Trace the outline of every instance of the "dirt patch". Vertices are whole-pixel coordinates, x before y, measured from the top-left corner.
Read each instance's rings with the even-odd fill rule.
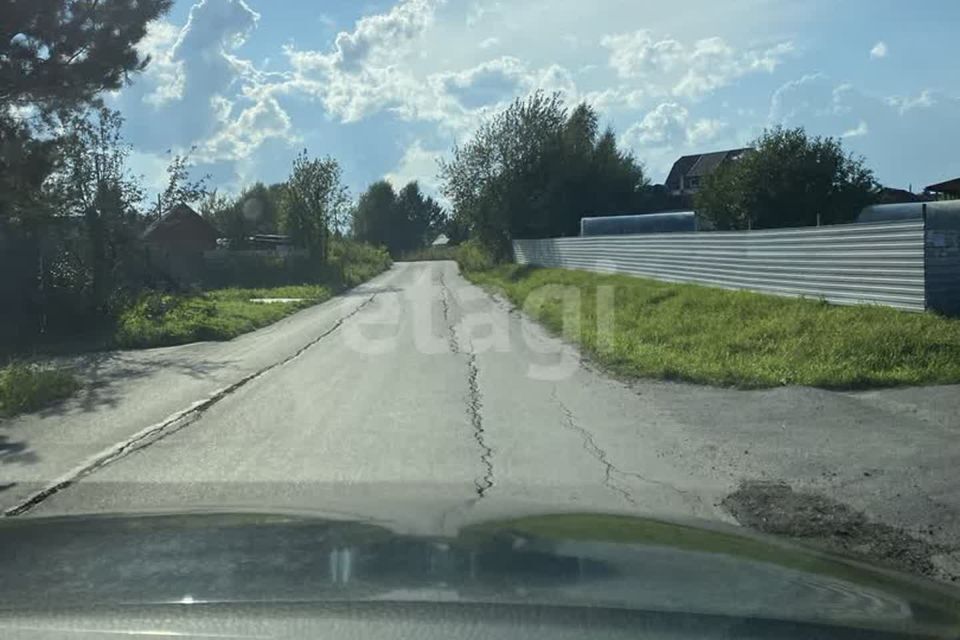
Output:
[[[872,521],[863,513],[844,504],[821,495],[794,491],[788,484],[750,481],[742,483],[738,489],[723,500],[722,504],[742,525],[765,533],[789,537],[847,555],[857,556],[904,571],[955,583],[960,582],[960,572],[951,571],[934,560],[935,556],[947,554],[955,550],[921,540],[896,527]]]

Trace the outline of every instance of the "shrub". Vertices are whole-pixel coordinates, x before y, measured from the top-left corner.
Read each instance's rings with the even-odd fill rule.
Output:
[[[0,370],[0,414],[9,416],[24,412],[36,410],[72,395],[79,389],[79,383],[71,372],[60,369],[45,368],[21,363],[13,363]]]
[[[470,240],[459,246],[456,252],[456,259],[461,269],[466,272],[473,272],[486,271],[495,267],[495,260],[492,253],[487,249],[478,241],[474,240]]]

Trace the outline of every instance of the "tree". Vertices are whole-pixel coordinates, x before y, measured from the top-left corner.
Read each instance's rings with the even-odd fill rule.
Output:
[[[338,163],[333,158],[310,159],[305,149],[295,158],[291,175],[287,181],[280,213],[281,227],[291,238],[295,245],[308,251],[311,257],[321,262],[326,262],[329,238],[333,230],[342,225],[349,200],[348,192],[341,180],[342,172]]]
[[[199,204],[199,213],[216,227],[222,236],[230,241],[230,246],[234,248],[242,247],[248,244],[250,236],[258,234],[277,234],[279,212],[282,194],[282,185],[272,185],[268,187],[258,182],[244,189],[237,198],[228,198],[219,194],[215,190],[207,195]]]
[[[361,241],[374,245],[386,247],[390,252],[395,254],[397,245],[397,232],[400,226],[398,218],[397,196],[392,185],[384,179],[371,184],[360,197],[353,211],[352,220],[352,225],[354,237]]]
[[[409,182],[397,193],[389,182],[381,180],[372,184],[361,196],[353,213],[353,233],[358,240],[386,247],[395,258],[406,252],[424,247],[442,232],[446,217],[441,206],[430,197],[423,195],[416,181]]]
[[[569,111],[563,106],[562,95],[537,92],[527,98],[514,101],[507,109],[481,125],[468,143],[454,148],[452,161],[440,163],[444,194],[453,202],[455,218],[466,223],[471,233],[499,258],[509,255],[511,238],[576,235],[581,217],[592,214],[629,212],[643,205],[648,182],[641,167],[630,154],[619,151],[613,131],[599,132],[597,113],[585,103]]]
[[[207,182],[210,176],[205,174],[198,180],[191,179],[189,154],[174,154],[166,170],[167,176],[167,183],[164,189],[158,196],[152,211],[152,218],[157,219],[173,207],[181,203],[185,204],[196,203],[208,195]]]
[[[57,167],[61,126],[74,112],[93,103],[101,91],[118,89],[132,74],[142,70],[149,60],[137,51],[136,46],[146,33],[147,24],[169,10],[172,0],[0,0],[0,168],[0,222],[23,228],[43,225],[52,210],[37,199],[42,184]]]
[[[411,251],[425,247],[436,238],[442,230],[445,218],[445,214],[442,208],[433,198],[423,195],[417,182],[413,180],[403,187],[397,195],[398,217],[401,221],[402,226],[398,235],[399,253]]]
[[[91,284],[91,302],[97,310],[103,311],[110,295],[124,274],[125,260],[132,252],[131,248],[136,240],[138,208],[144,197],[142,188],[129,172],[126,163],[131,148],[122,141],[121,130],[124,118],[117,112],[102,107],[87,113],[78,114],[67,121],[69,134],[62,138],[62,164],[46,185],[48,202],[56,203],[57,212],[62,216],[83,219],[86,233],[85,261]]]
[[[787,129],[779,127],[764,132],[753,144],[755,151],[746,154],[738,160],[723,165],[705,180],[695,199],[695,206],[699,215],[716,229],[796,227],[849,222],[856,218],[862,208],[875,200],[879,187],[863,159],[844,152],[840,140],[832,138],[809,137],[803,128]]]
[[[131,73],[142,71],[150,59],[138,52],[136,46],[146,33],[147,24],[169,11],[173,0],[0,0],[0,13],[3,17],[0,35],[0,110],[6,112],[9,106],[34,106],[46,111],[57,111],[92,101],[101,91],[119,89]]]

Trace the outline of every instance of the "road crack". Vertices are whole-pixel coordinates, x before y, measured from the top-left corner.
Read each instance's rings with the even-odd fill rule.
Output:
[[[491,447],[487,444],[482,412],[482,397],[479,387],[479,367],[476,353],[472,350],[465,352],[462,347],[455,327],[451,319],[449,299],[451,292],[441,271],[439,280],[442,291],[441,304],[451,352],[455,355],[465,355],[467,362],[467,414],[471,424],[474,438],[480,450],[480,461],[482,473],[474,482],[478,498],[483,498],[494,485],[493,452]]]
[[[581,437],[584,450],[604,466],[604,486],[621,496],[625,501],[634,506],[638,506],[638,502],[633,497],[629,490],[617,483],[615,479],[617,475],[623,475],[608,458],[606,451],[599,446],[590,432],[578,424],[571,410],[560,400],[555,386],[552,391],[552,398],[560,408],[564,415],[563,425],[570,430],[575,432]]]
[[[693,501],[703,505],[701,497],[695,494],[677,487],[670,483],[649,478],[635,472],[623,471],[610,461],[607,452],[598,445],[592,433],[578,424],[573,413],[558,396],[556,386],[552,391],[552,398],[560,408],[564,415],[563,423],[566,428],[579,434],[582,440],[584,450],[604,466],[604,484],[607,488],[621,496],[625,501],[634,506],[639,506],[639,502],[634,497],[629,488],[622,483],[623,478],[633,478],[645,484],[653,485],[665,488],[677,494],[686,501]]]
[[[68,488],[83,478],[132,453],[146,448],[196,422],[205,412],[249,383],[275,369],[283,366],[298,358],[311,348],[336,331],[348,320],[359,313],[370,304],[378,294],[374,293],[352,311],[338,319],[332,326],[289,356],[242,378],[238,381],[215,392],[206,398],[170,416],[161,422],[144,429],[125,441],[97,454],[81,465],[19,503],[3,512],[4,517],[19,516],[31,510],[52,496]]]

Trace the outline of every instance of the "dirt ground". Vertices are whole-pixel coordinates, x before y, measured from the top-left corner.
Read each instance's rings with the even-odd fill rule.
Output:
[[[743,525],[761,532],[788,537],[832,551],[855,557],[859,557],[909,573],[920,574],[942,581],[960,585],[960,567],[956,561],[960,547],[935,544],[921,540],[893,526],[871,521],[866,515],[830,498],[813,493],[795,491],[786,483],[750,481],[742,483],[738,489],[723,500],[722,505]]]

